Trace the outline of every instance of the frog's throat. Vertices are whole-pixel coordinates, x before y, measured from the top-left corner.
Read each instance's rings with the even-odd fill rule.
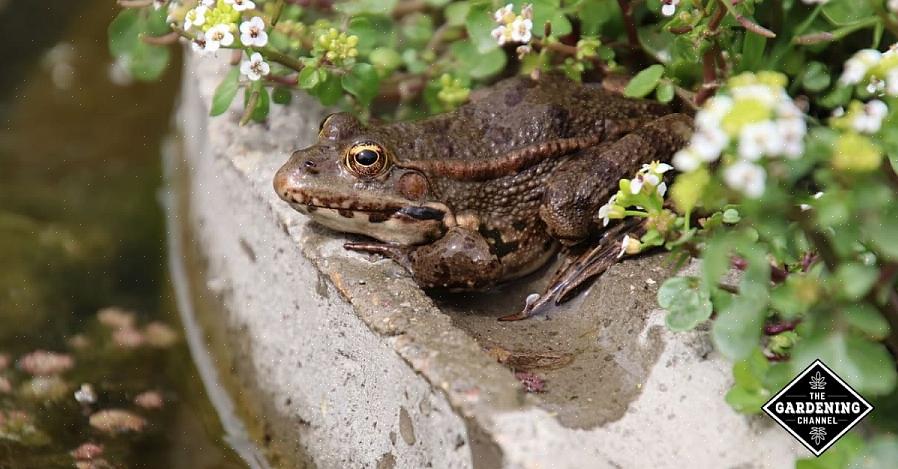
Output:
[[[549,158],[564,156],[573,152],[599,144],[605,139],[603,134],[569,138],[561,138],[520,148],[494,158],[486,159],[480,161],[433,159],[396,161],[396,166],[401,168],[417,170],[426,174],[443,176],[453,179],[467,181],[482,181],[511,175]]]

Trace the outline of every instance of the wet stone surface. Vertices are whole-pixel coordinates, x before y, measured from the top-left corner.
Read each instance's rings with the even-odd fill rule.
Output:
[[[613,267],[587,291],[557,307],[546,316],[515,322],[500,322],[495,319],[518,309],[529,292],[538,291],[546,281],[552,267],[545,269],[531,278],[488,293],[440,296],[438,304],[452,319],[454,324],[470,333],[486,351],[512,370],[529,372],[546,382],[538,396],[541,407],[554,414],[560,423],[566,427],[587,429],[620,419],[637,395],[664,347],[657,330],[650,330],[642,336],[647,326],[648,313],[653,309],[658,281],[670,274],[663,265],[662,256],[628,260]]]

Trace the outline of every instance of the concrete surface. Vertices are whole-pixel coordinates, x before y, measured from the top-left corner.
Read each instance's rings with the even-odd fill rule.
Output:
[[[208,118],[209,101],[225,65],[189,56],[178,123],[185,142],[185,226],[190,233],[211,306],[202,314],[221,368],[229,376],[230,390],[245,409],[274,466],[408,468],[759,467],[789,467],[802,450],[787,434],[764,417],[747,418],[733,412],[722,399],[731,384],[730,365],[712,350],[707,330],[675,335],[667,331],[653,299],[658,285],[668,274],[660,256],[628,261],[614,267],[585,294],[543,319],[501,324],[494,317],[514,311],[523,297],[545,281],[545,270],[511,286],[487,294],[427,297],[394,262],[342,250],[343,236],[311,224],[275,197],[270,177],[293,150],[313,142],[323,110],[300,95],[288,107],[274,105],[268,124],[238,127],[239,103],[222,117]],[[532,372],[546,380],[546,393],[526,394],[510,368]]]

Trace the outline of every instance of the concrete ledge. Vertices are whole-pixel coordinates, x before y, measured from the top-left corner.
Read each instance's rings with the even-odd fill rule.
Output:
[[[503,467],[507,468],[658,467],[782,467],[790,465],[801,448],[767,419],[738,416],[722,400],[730,384],[729,365],[712,350],[706,331],[674,335],[667,331],[653,300],[658,283],[668,275],[657,257],[626,262],[613,268],[585,295],[545,319],[499,324],[494,318],[514,310],[527,292],[537,290],[546,272],[493,293],[429,298],[393,262],[343,251],[344,237],[311,224],[277,199],[270,177],[292,151],[313,142],[323,110],[301,95],[288,107],[274,105],[268,124],[238,128],[238,106],[222,117],[207,118],[208,103],[225,65],[188,57],[179,122],[185,141],[188,217],[184,220],[202,260],[207,286],[224,307],[202,318],[218,332],[220,368],[231,372],[232,394],[262,421],[255,426],[275,466],[294,467],[304,462],[323,468]],[[509,367],[531,371],[546,380],[546,393],[526,394]]]

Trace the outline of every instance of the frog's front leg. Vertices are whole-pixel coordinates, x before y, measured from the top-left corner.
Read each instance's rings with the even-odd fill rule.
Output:
[[[498,282],[501,276],[502,270],[498,257],[491,252],[489,244],[479,233],[460,227],[453,227],[440,239],[432,243],[420,246],[406,246],[373,242],[353,242],[344,244],[345,248],[357,251],[377,253],[395,260],[411,273],[417,284],[424,288],[471,289],[479,289],[491,286]]]

